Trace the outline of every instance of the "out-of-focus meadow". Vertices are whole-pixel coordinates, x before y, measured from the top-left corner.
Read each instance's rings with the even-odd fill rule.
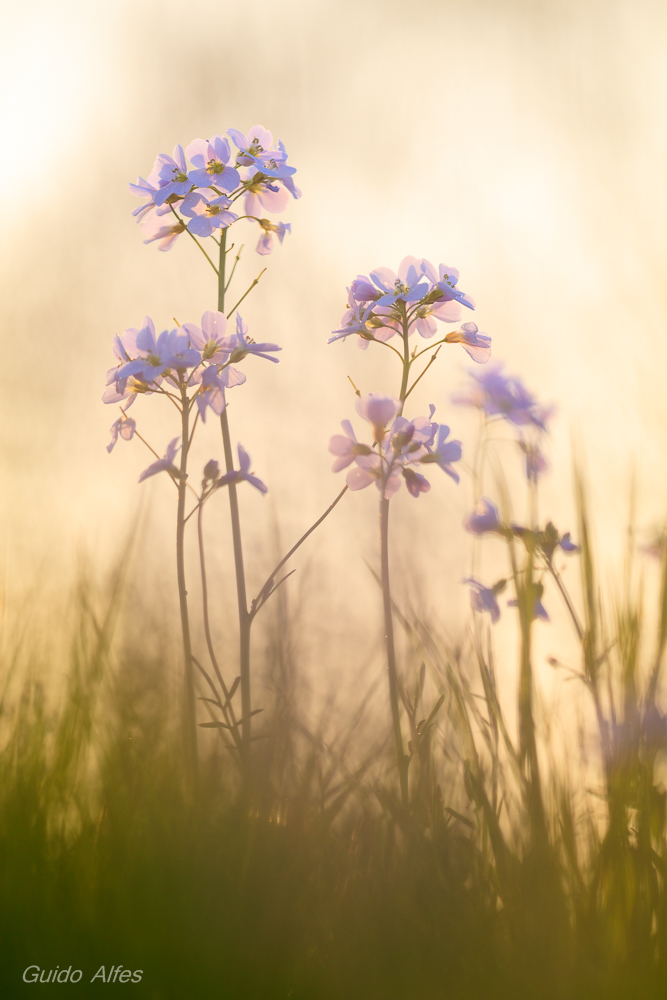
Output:
[[[394,0],[233,4],[212,0],[64,3],[28,2],[5,14],[0,50],[4,194],[0,311],[6,361],[0,426],[3,636],[3,896],[19,901],[3,920],[5,947],[44,967],[96,958],[105,939],[119,952],[103,960],[151,966],[145,996],[370,997],[562,997],[660,996],[666,935],[663,753],[647,728],[655,697],[649,677],[665,647],[660,564],[637,551],[667,514],[664,300],[667,9],[655,0],[472,0],[464,4],[431,0],[412,8]],[[552,621],[532,628],[536,706],[517,698],[520,639],[516,615],[503,607],[492,654],[484,630],[472,631],[468,587],[471,541],[461,524],[475,497],[466,475],[458,487],[441,476],[417,503],[404,492],[393,501],[394,593],[404,626],[401,649],[410,683],[428,661],[424,709],[446,694],[437,736],[415,749],[413,811],[408,819],[393,796],[377,585],[368,569],[379,561],[374,490],[348,495],[290,565],[297,570],[266,617],[253,653],[266,701],[268,743],[251,807],[239,798],[226,754],[207,756],[215,734],[200,730],[207,810],[183,797],[176,722],[179,681],[173,498],[166,475],[136,485],[147,460],[137,440],[105,449],[115,409],[100,402],[114,335],[152,315],[159,330],[216,308],[215,277],[183,237],[168,254],[143,244],[127,185],[176,144],[259,122],[285,141],[304,197],[289,204],[292,234],[266,259],[255,255],[256,231],[248,231],[239,287],[269,267],[242,310],[253,337],[282,345],[281,366],[247,364],[248,384],[231,396],[229,420],[271,493],[242,492],[250,593],[343,486],[331,471],[327,440],[356,412],[349,374],[362,391],[397,392],[396,373],[380,352],[325,340],[345,309],[345,286],[357,275],[412,254],[457,266],[497,358],[558,412],[550,433],[549,470],[540,483],[540,517],[577,537],[588,523],[596,569],[580,585],[577,555],[563,573],[587,632],[579,642],[555,587],[544,593]],[[476,416],[450,401],[473,367],[459,347],[447,346],[410,402],[415,413],[434,403],[471,461]],[[207,513],[215,640],[235,648],[234,580],[227,510],[221,501]],[[160,454],[178,430],[166,405],[139,398],[130,414]],[[500,447],[501,463],[521,520],[525,501],[521,458]],[[195,464],[221,454],[214,420],[198,431]],[[508,571],[494,541],[481,554],[490,580]],[[573,454],[579,457],[590,521],[575,504]],[[583,670],[584,682],[548,664],[547,657]]]

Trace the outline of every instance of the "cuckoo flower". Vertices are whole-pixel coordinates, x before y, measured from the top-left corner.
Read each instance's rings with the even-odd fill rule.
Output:
[[[228,164],[231,156],[229,144],[226,138],[216,134],[211,140],[196,139],[187,146],[186,153],[195,169],[189,172],[189,181],[200,189],[213,186],[228,192],[234,191],[240,185],[240,176],[237,170]]]
[[[275,224],[266,219],[258,219],[260,227],[263,231],[256,248],[256,252],[261,255],[266,255],[272,253],[274,242],[274,234],[278,237],[279,243],[282,244],[285,234],[291,231],[291,224],[286,224],[282,223]]]
[[[440,292],[439,297],[447,301],[454,300],[471,309],[475,308],[474,300],[456,287],[460,272],[455,268],[440,264],[437,272],[434,267],[429,261],[423,259],[419,262],[421,271],[431,284],[431,293]]]
[[[142,231],[147,238],[144,239],[144,243],[158,242],[158,249],[163,252],[169,251],[178,237],[186,230],[186,226],[178,221],[166,222],[156,214],[148,217],[142,224]]]
[[[402,406],[401,402],[397,397],[376,393],[369,393],[364,396],[360,396],[357,401],[357,412],[370,423],[373,428],[375,442],[381,444],[385,436],[387,426],[398,414]]]
[[[266,177],[256,167],[250,167],[246,184],[246,192],[244,206],[245,214],[253,218],[263,217],[266,211],[277,214],[284,211],[289,201],[289,192],[284,186],[280,186]]]
[[[367,303],[356,301],[352,290],[348,288],[348,308],[341,320],[341,328],[332,331],[332,336],[327,340],[328,344],[355,334],[359,336],[359,347],[366,349],[369,341],[375,339],[378,328],[378,322],[373,315],[374,302]]]
[[[227,197],[223,196],[211,198],[201,192],[195,192],[186,195],[179,207],[180,213],[189,220],[187,227],[190,232],[203,238],[210,237],[215,229],[226,228],[238,219],[238,214],[228,211],[231,203]]]
[[[174,464],[174,460],[180,448],[178,444],[179,438],[174,438],[168,445],[166,451],[165,456],[153,463],[142,472],[139,478],[140,482],[162,471],[166,471],[180,479],[180,472]]]
[[[486,497],[481,497],[477,502],[473,511],[466,516],[463,523],[465,529],[471,533],[478,535],[491,532],[497,532],[501,531],[498,508]]]
[[[519,378],[507,375],[503,370],[504,366],[501,362],[492,366],[479,374],[471,372],[473,383],[467,390],[454,396],[453,401],[460,404],[473,406],[481,410],[489,416],[500,416],[518,426],[531,425],[546,432],[546,423],[553,413],[553,408],[543,407],[525,387]]]
[[[237,363],[244,359],[248,354],[252,354],[278,364],[280,360],[270,356],[269,352],[274,352],[279,351],[283,348],[271,343],[255,343],[250,339],[246,338],[248,327],[237,312],[236,321],[236,334],[230,340],[230,347],[231,351],[230,362]]]
[[[217,367],[209,366],[204,371],[201,378],[201,383],[196,398],[198,408],[202,421],[206,422],[206,410],[210,407],[217,416],[221,415],[226,405],[225,394],[224,390],[225,386],[217,371]]]
[[[191,343],[201,354],[202,361],[214,364],[224,364],[233,348],[233,337],[226,336],[227,318],[222,312],[208,310],[201,316],[201,328],[194,324],[188,323],[183,324],[183,329],[187,332]]]
[[[166,154],[158,154],[153,171],[159,177],[159,189],[153,198],[157,207],[162,205],[173,195],[182,197],[190,191],[192,187],[188,174],[188,169],[184,152],[182,146],[177,145],[174,149],[172,158]]]
[[[533,618],[542,620],[546,622],[550,622],[550,617],[544,606],[539,598],[536,598],[533,605]],[[507,602],[508,607],[518,607],[519,603],[517,599],[512,599]]]
[[[500,610],[496,595],[496,588],[487,588],[474,578],[465,578],[461,583],[468,584],[471,588],[470,595],[471,605],[474,610],[481,613],[486,612],[490,613],[492,623],[495,624],[498,620],[500,616]]]
[[[374,483],[379,491],[386,499],[390,499],[398,490],[401,484],[400,467],[396,465],[390,466],[377,454],[372,454],[363,465],[356,459],[357,465],[347,473],[346,484],[351,491],[361,490]]]
[[[223,475],[218,481],[219,486],[227,485],[231,483],[238,484],[241,482],[246,481],[256,488],[263,495],[268,494],[268,489],[266,485],[250,471],[250,467],[251,461],[250,457],[241,444],[238,443],[239,470],[234,470]]]
[[[446,335],[444,339],[446,343],[460,343],[475,363],[484,364],[489,360],[491,352],[491,338],[485,334],[480,332],[476,324],[472,322],[466,322],[456,331],[452,331]]]
[[[379,306],[392,306],[399,300],[406,303],[417,301],[425,296],[429,290],[420,270],[418,259],[407,255],[399,265],[398,274],[385,267],[378,268],[371,272],[370,277],[373,283],[380,291],[380,296],[376,301]]]
[[[445,425],[438,425],[437,438],[433,447],[429,447],[429,453],[422,459],[422,463],[432,463],[436,464],[457,483],[461,480],[451,464],[460,460],[462,456],[462,446],[459,440],[446,441],[451,429]]]
[[[260,125],[254,125],[246,135],[235,129],[228,129],[227,133],[232,139],[239,151],[236,158],[237,165],[244,166],[252,165],[258,156],[271,148],[273,141],[272,133]]]
[[[147,180],[139,176],[136,184],[130,183],[128,186],[131,193],[137,197],[147,199],[147,201],[132,211],[132,216],[136,218],[137,222],[142,220],[151,213],[158,215],[163,215],[170,212],[170,208],[168,204],[163,205],[159,207],[155,205],[155,196],[159,190],[159,178],[157,173],[152,172]]]
[[[346,434],[332,436],[329,442],[328,451],[336,457],[332,467],[332,472],[338,472],[349,466],[354,461],[361,465],[375,464],[376,457],[369,446],[358,442],[351,424],[349,420],[342,420],[341,425]]]
[[[123,416],[114,422],[110,429],[111,437],[111,441],[107,446],[107,450],[110,454],[117,442],[119,436],[125,440],[131,440],[134,434],[136,427],[136,421],[131,418]]]

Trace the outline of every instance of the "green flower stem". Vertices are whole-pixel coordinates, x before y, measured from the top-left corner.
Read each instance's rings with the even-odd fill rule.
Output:
[[[184,655],[185,681],[185,702],[184,727],[186,764],[194,786],[196,786],[198,771],[195,692],[189,618],[185,572],[184,547],[186,482],[189,434],[189,404],[187,396],[187,388],[184,384],[181,389],[182,425],[182,441],[181,458],[178,483],[177,528],[176,538],[177,572]]]
[[[248,612],[240,518],[236,483],[230,482],[228,487],[236,580],[239,623],[239,666],[241,697],[241,755],[243,763],[247,763],[251,738],[250,630],[252,620]],[[218,272],[218,310],[224,313],[226,256],[226,229],[223,229],[220,247],[220,262]],[[227,410],[226,406],[221,416],[221,425],[226,471],[231,473],[234,468],[231,438]]]

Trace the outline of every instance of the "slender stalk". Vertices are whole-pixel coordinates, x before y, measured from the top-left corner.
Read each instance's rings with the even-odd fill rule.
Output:
[[[239,743],[239,731],[228,689],[218,665],[212,640],[210,628],[207,579],[205,563],[205,550],[203,536],[203,510],[204,506],[203,502],[199,505],[197,525],[200,559],[203,613],[205,636],[209,655],[224,697],[224,702],[222,709],[225,720],[230,729],[231,734],[237,747]]]
[[[185,507],[187,483],[186,478],[189,440],[189,409],[187,395],[187,388],[184,384],[181,389],[182,421],[182,443],[180,469],[178,484],[177,529],[176,536],[177,572],[184,657],[185,681],[185,709],[184,726],[186,763],[194,784],[196,785],[198,769],[197,750],[196,714],[193,665],[185,572],[184,549]]]
[[[381,570],[385,629],[385,636],[393,733],[399,774],[399,780],[402,804],[406,809],[409,803],[408,792],[408,760],[404,754],[399,707],[398,678],[397,674],[389,570],[389,547],[388,543],[389,501],[383,496],[380,501]]]
[[[251,618],[248,612],[240,518],[236,484],[232,482],[228,487],[236,580],[239,623],[239,665],[241,696],[241,754],[243,763],[247,763],[251,738],[251,695],[250,672],[250,636]],[[220,247],[220,262],[218,272],[218,310],[224,313],[226,254],[226,229],[223,229]],[[230,430],[226,407],[221,416],[221,425],[226,471],[232,473],[234,466]]]
[[[315,529],[328,517],[347,491],[349,487],[345,486],[327,509],[313,525],[305,532],[280,561],[269,576],[256,596],[251,603],[250,616],[252,620],[274,591],[278,585],[274,584],[275,578],[280,570]]]

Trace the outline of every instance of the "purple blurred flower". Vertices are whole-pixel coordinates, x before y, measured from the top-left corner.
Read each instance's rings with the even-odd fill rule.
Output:
[[[566,532],[560,540],[559,545],[562,550],[567,553],[574,553],[580,551],[580,547],[571,540],[571,532]]]
[[[171,223],[165,223],[157,214],[147,218],[142,225],[142,231],[147,238],[144,239],[144,243],[158,242],[158,249],[163,252],[169,251],[178,237],[186,230],[186,226],[178,221]]]
[[[486,587],[474,578],[466,578],[460,582],[471,586],[470,597],[471,605],[474,610],[481,613],[488,612],[491,616],[491,620],[494,625],[500,617],[500,610],[497,599],[495,589]]]
[[[467,390],[452,397],[454,402],[463,405],[470,405],[482,410],[489,416],[499,415],[518,426],[532,425],[546,432],[546,422],[552,415],[553,409],[541,406],[518,378],[506,375],[503,370],[504,364],[498,363],[479,373],[470,372],[473,382]]]
[[[199,389],[195,398],[202,421],[206,422],[206,410],[210,407],[217,416],[221,415],[226,405],[224,386],[215,366],[209,366],[203,372]]]
[[[256,343],[251,340],[246,338],[248,327],[237,312],[236,321],[236,333],[231,340],[231,351],[230,362],[239,362],[245,358],[248,354],[252,354],[278,364],[280,360],[270,356],[269,352],[274,352],[279,351],[283,348],[271,343]]]
[[[429,448],[429,453],[421,461],[426,464],[435,463],[458,484],[460,477],[450,464],[461,459],[462,455],[462,446],[460,440],[446,441],[450,431],[449,427],[445,425],[439,425],[435,444],[433,448]]]
[[[542,620],[550,623],[550,618],[544,606],[539,598],[535,600],[533,608],[533,618]],[[507,601],[507,605],[511,607],[518,607],[518,599],[512,599]]]
[[[429,482],[424,476],[407,467],[402,468],[402,475],[406,482],[406,486],[409,492],[413,497],[418,498],[420,493],[429,491],[431,487]]]
[[[328,451],[336,457],[332,467],[333,472],[341,471],[360,458],[365,459],[361,464],[369,464],[369,457],[372,465],[376,457],[369,446],[358,442],[351,424],[349,420],[345,420],[341,422],[345,435],[335,435],[330,438]]]
[[[110,429],[111,437],[111,441],[107,446],[107,450],[110,454],[117,441],[119,436],[125,440],[131,440],[134,434],[136,427],[136,420],[123,416],[114,422]]]
[[[501,528],[497,507],[486,497],[481,497],[477,502],[472,512],[465,516],[463,524],[466,530],[474,534],[480,534],[499,531]]]
[[[175,438],[168,444],[165,456],[153,463],[140,474],[139,481],[140,482],[162,471],[167,471],[173,476],[180,478],[180,472],[174,464],[174,459],[181,447],[177,443],[180,438]]]
[[[268,494],[268,488],[260,479],[250,472],[250,467],[251,461],[250,457],[241,444],[238,443],[239,470],[234,470],[221,476],[218,482],[220,486],[227,485],[231,483],[238,484],[244,481],[248,482],[264,495]]]
[[[291,224],[279,223],[275,224],[266,219],[259,219],[259,224],[263,231],[256,248],[256,252],[261,255],[266,255],[271,253],[273,249],[274,239],[274,234],[278,237],[279,243],[282,244],[286,233],[291,233]]]
[[[226,336],[227,318],[222,312],[208,310],[201,317],[201,328],[194,324],[188,323],[183,324],[183,328],[187,333],[192,344],[201,353],[202,361],[218,364],[224,364],[233,348],[234,338]]]
[[[472,359],[479,364],[484,364],[489,360],[491,353],[491,338],[485,334],[479,332],[477,325],[472,322],[465,322],[459,330],[448,333],[444,339],[446,343],[460,343]]]
[[[357,465],[347,473],[346,482],[349,489],[353,491],[361,490],[374,483],[379,491],[386,499],[390,499],[398,490],[401,484],[400,466],[395,466],[388,470],[386,465],[381,459],[379,455],[373,454],[362,466],[357,459]]]
[[[213,483],[218,480],[220,473],[219,463],[215,460],[210,460],[206,464],[203,471],[203,479],[202,486],[204,487],[209,483]]]
[[[190,143],[186,150],[187,155],[195,169],[189,173],[189,181],[199,188],[214,186],[228,192],[234,191],[240,185],[240,177],[238,171],[233,167],[229,165],[230,149],[227,139],[216,134],[211,140],[196,139]]]
[[[522,440],[519,445],[525,455],[526,463],[526,476],[529,482],[537,482],[538,476],[548,469],[548,463],[538,444],[534,442],[526,442]]]
[[[372,425],[374,434],[374,439],[377,443],[381,443],[385,437],[386,427],[396,416],[401,408],[401,402],[397,397],[376,393],[370,393],[358,398],[356,404],[358,413]]]

